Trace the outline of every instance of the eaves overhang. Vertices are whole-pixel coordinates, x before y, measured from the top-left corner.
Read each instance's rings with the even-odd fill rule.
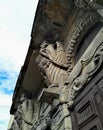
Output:
[[[45,40],[51,44],[58,40],[61,42],[64,40],[67,34],[68,30],[70,30],[69,33],[70,34],[69,37],[71,37],[73,30],[76,26],[77,22],[78,23],[81,16],[85,14],[83,13],[79,13],[80,10],[84,10],[84,8],[79,8],[75,6],[74,1],[75,0],[39,0],[35,16],[32,29],[31,36],[30,45],[28,49],[28,50],[24,64],[21,69],[15,88],[13,96],[12,103],[10,111],[11,114],[14,114],[16,112],[17,108],[20,103],[20,98],[23,91],[24,90],[31,94],[37,96],[40,90],[43,83],[43,79],[41,74],[35,62],[35,60],[38,54],[39,54],[40,44]],[[92,8],[95,10],[96,16],[99,8],[101,7],[94,4]],[[85,35],[85,31],[82,35],[84,36]],[[99,15],[99,19],[101,18]],[[92,1],[89,2],[93,3]],[[87,30],[89,29],[89,25],[88,28]],[[92,25],[92,24],[90,25],[91,27]],[[89,0],[85,0],[87,1]]]
[[[74,4],[74,0],[39,0],[35,16],[32,29],[31,36],[30,45],[27,54],[24,64],[21,69],[16,85],[13,96],[11,109],[10,110],[10,114],[14,114],[15,113],[17,108],[20,101],[20,96],[22,92],[22,89],[20,88],[23,88],[32,94],[37,94],[43,82],[43,79],[41,74],[35,62],[35,60],[38,54],[41,42],[42,42],[45,40],[46,40],[51,43],[52,43],[58,40],[58,39],[62,41],[61,33],[65,25],[68,18],[73,10]]]

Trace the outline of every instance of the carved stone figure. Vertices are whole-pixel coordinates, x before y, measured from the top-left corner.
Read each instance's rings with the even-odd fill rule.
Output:
[[[54,90],[55,91],[54,94],[56,97],[56,92],[59,93],[59,98],[61,102],[66,102],[64,101],[65,99],[65,90],[64,83],[66,79],[67,75],[67,71],[68,67],[67,62],[67,58],[64,48],[63,48],[61,43],[59,42],[54,43],[56,44],[49,44],[44,41],[41,45],[40,53],[39,58],[41,55],[41,58],[38,63],[38,58],[36,62],[37,62],[40,69],[46,82],[50,92],[53,93],[52,90]],[[50,88],[55,87],[55,90]],[[59,89],[56,89],[57,88]]]
[[[24,100],[24,95],[23,95],[20,100],[20,105],[18,107],[16,112],[15,113],[14,120],[10,130],[22,130],[22,104]]]
[[[32,100],[25,100],[22,105],[22,118],[23,118],[22,122],[23,120],[22,125],[22,130],[27,130],[31,129],[31,128],[33,124],[33,117],[34,119],[33,114],[34,110],[33,112],[34,107],[33,109],[34,105]]]
[[[44,41],[41,45],[40,54],[42,57],[42,58],[38,65],[41,70],[42,73],[45,78],[46,76],[46,81],[51,85],[52,83],[52,86],[58,86],[59,82],[60,81],[62,76],[60,75],[65,75],[66,77],[67,73],[66,71],[68,67],[66,63],[67,62],[66,55],[61,43],[60,42],[56,42],[56,44],[49,44],[45,42]]]
[[[23,93],[22,96],[20,100],[21,100],[21,104],[19,105],[17,111],[16,111],[14,120],[11,130],[31,130],[33,123],[36,122],[37,115],[35,115],[35,113],[38,114],[36,110],[35,112],[35,105],[32,99],[27,99]]]
[[[81,71],[78,77],[74,80],[73,85],[74,83],[74,89],[77,91],[81,89],[83,85],[87,83],[93,75],[99,68],[103,60],[103,43],[101,43],[95,51],[93,55],[86,60],[82,61],[84,60],[81,61],[82,67]]]
[[[71,95],[69,96],[72,96],[68,98],[70,98],[69,105],[70,106],[74,105],[73,104],[73,101],[79,91],[80,90],[88,83],[96,72],[97,72],[101,65],[103,61],[103,41],[96,49],[92,55],[86,60],[81,60],[81,66],[82,66],[80,71],[78,75],[74,80],[71,85],[71,89],[70,92],[71,90]]]
[[[41,115],[38,120],[34,125],[31,130],[47,130],[48,129],[49,130],[51,126],[51,117],[49,115],[45,116],[46,115]]]

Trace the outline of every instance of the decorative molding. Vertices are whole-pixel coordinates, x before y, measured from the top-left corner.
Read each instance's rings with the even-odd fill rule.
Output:
[[[97,71],[100,67],[103,61],[103,41],[96,49],[94,52],[92,56],[91,56],[86,60],[82,60],[81,63],[82,66],[81,71],[77,78],[75,79],[73,83],[74,87],[73,87],[75,91],[77,91],[81,89],[91,78]]]
[[[93,98],[90,98],[85,102],[86,101],[82,102],[81,106],[80,103],[76,109],[77,116],[79,127],[83,127],[84,125],[88,123],[88,121],[90,121],[94,119],[98,114],[95,108],[95,106]]]
[[[74,89],[77,91],[81,89],[83,85],[85,85],[97,71],[100,67],[103,61],[103,41],[96,49],[92,56],[91,56],[86,60],[82,60],[81,63],[82,66],[81,71],[78,77],[74,80],[73,85],[74,83]]]
[[[78,69],[78,71],[75,69],[74,73],[75,73],[76,76],[72,77],[70,78],[73,78],[71,82],[68,87],[69,101],[68,105],[71,107],[73,104],[75,98],[80,91],[84,86],[85,88],[85,86],[92,78],[99,69],[102,64],[103,60],[103,38],[101,37],[103,34],[103,28],[100,29],[102,30],[100,30],[95,38],[85,52],[81,58],[78,62],[76,66]],[[73,76],[73,72],[72,71],[72,76]]]
[[[68,68],[68,72],[67,70],[68,75],[69,75],[74,67],[75,56],[76,50],[77,49],[79,45],[81,40],[86,33],[90,28],[92,26],[96,23],[102,21],[102,19],[97,13],[93,12],[87,12],[89,11],[85,12],[84,16],[82,16],[78,22],[78,23],[75,28],[75,30],[72,35],[69,41],[68,42],[68,46],[66,50],[67,59],[67,63],[69,67]]]
[[[50,115],[45,116],[41,115],[43,116],[40,116],[38,120],[36,121],[31,130],[46,130],[51,124],[51,119]]]
[[[77,7],[84,9],[86,9],[90,0],[75,0],[74,2]]]
[[[57,111],[55,111],[54,115],[53,113],[51,128],[53,130],[58,130],[64,128],[62,129],[72,130],[71,121],[70,112],[69,112],[67,104],[61,104],[63,105],[59,105]]]
[[[98,5],[96,1],[92,0],[75,0],[74,2],[76,6],[84,10],[89,10],[96,11],[100,9],[103,9],[102,5],[99,3]]]

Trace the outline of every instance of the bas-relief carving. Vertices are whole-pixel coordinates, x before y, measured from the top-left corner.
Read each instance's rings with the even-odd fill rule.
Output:
[[[39,55],[39,63],[37,59],[37,62],[39,67],[44,77],[47,84],[47,86],[51,87],[56,86],[54,87],[61,86],[57,84],[61,81],[60,79],[64,80],[63,82],[64,84],[65,79],[66,76],[69,75],[72,70],[74,66],[74,58],[75,48],[77,48],[79,39],[81,39],[82,35],[85,31],[84,30],[89,27],[95,24],[96,22],[100,21],[101,17],[97,14],[99,13],[91,12],[87,13],[85,13],[85,14],[78,23],[72,36],[69,40],[68,43],[68,47],[66,49],[66,55],[64,51],[64,50],[58,41],[55,45],[51,44],[48,44],[45,42],[42,43],[40,52],[41,58]],[[75,0],[75,4],[77,4],[77,5],[81,3],[81,5],[86,4],[90,1],[88,0],[87,1],[81,0]],[[59,51],[60,47],[62,51]],[[63,59],[61,58],[62,56],[63,58]],[[62,87],[63,85],[63,84],[61,85]],[[57,47],[54,46],[56,45]],[[61,59],[60,61],[58,60]],[[64,89],[63,91],[65,91]]]
[[[67,77],[72,70],[73,68],[73,59],[75,44],[76,44],[78,39],[85,28],[86,27],[91,23],[96,23],[94,22],[98,21],[98,17],[88,15],[88,16],[81,21],[77,27],[72,38],[70,39],[69,46],[67,49],[66,54],[64,49],[61,44],[62,43],[57,42],[54,44],[49,44],[45,42],[42,43],[40,51],[39,61],[37,61],[39,67],[44,77],[45,81],[47,84],[48,88],[58,87],[60,89],[59,93],[60,95],[59,99],[62,103],[62,105],[61,105],[64,111],[63,111],[65,115],[62,115],[62,119],[59,123],[57,120],[57,124],[52,124],[52,128],[50,129],[54,130],[58,129],[64,120],[66,118],[67,118],[66,123],[69,122],[70,124],[65,124],[68,126],[70,126],[70,128],[67,128],[67,130],[71,130],[71,124],[70,114],[69,112],[67,103],[68,101],[65,95],[68,95],[68,92],[66,92],[67,86],[64,86],[64,83]],[[12,127],[11,130],[24,130],[28,129],[27,130],[31,129],[32,125],[35,124],[32,130],[43,130],[47,129],[48,126],[51,125],[51,117],[40,117],[40,118],[37,122],[36,120],[35,117],[36,114],[34,114],[34,108],[35,106],[31,100],[25,100],[18,108],[18,109],[15,115],[15,119]],[[81,60],[82,68],[79,74],[75,79],[72,84],[73,88],[73,92],[71,96],[75,96],[75,92],[78,92],[90,79],[93,76],[100,66],[102,62],[102,57],[103,57],[102,53],[103,45],[100,46],[102,47],[98,47],[98,48],[90,58],[86,60]],[[62,113],[62,110],[60,110],[60,113]],[[82,6],[84,4],[83,2]],[[61,107],[57,108],[60,109],[60,108]],[[36,121],[36,123],[34,123],[35,121]],[[67,62],[68,60],[68,64]],[[69,66],[69,70],[68,68]],[[21,123],[22,121],[22,125]]]
[[[98,2],[91,0],[75,0],[74,2],[76,6],[83,9],[84,10],[88,9],[89,10],[95,10],[96,11],[102,8],[103,8],[102,5],[96,3]]]
[[[71,124],[70,111],[69,113],[68,108],[67,104],[65,104],[61,105],[63,104],[59,105],[56,109],[54,108],[55,109],[53,113],[51,115],[51,111],[53,111],[53,109],[51,109],[47,115],[41,115],[38,120],[34,125],[32,128],[32,130],[61,130],[65,129],[67,130],[71,130]]]
[[[21,102],[17,109],[17,110],[14,116],[14,120],[10,130],[21,130],[22,128],[22,104],[24,100],[22,97],[20,100]]]
[[[78,48],[81,38],[83,37],[88,29],[98,21],[100,21],[100,17],[94,14],[91,14],[91,15],[87,13],[86,13],[84,17],[81,17],[83,18],[79,21],[77,26],[76,27],[74,32],[73,33],[72,37],[69,39],[68,39],[67,43],[68,41],[68,46],[66,50],[67,58],[67,63],[69,67],[68,70],[68,75],[70,74],[73,69],[75,62],[74,64],[75,59],[74,61],[75,58],[76,48]]]
[[[58,106],[57,111],[55,109],[55,113],[53,113],[52,121],[51,126],[51,130],[64,130],[62,129],[71,130],[72,129],[71,125],[71,121],[70,112],[68,109],[68,108],[67,104],[62,104]]]
[[[97,71],[100,67],[102,63],[103,57],[103,41],[95,50],[93,54],[86,60],[82,60],[81,63],[81,69],[78,75],[74,80],[71,85],[71,90],[70,94],[72,95],[69,95],[69,91],[66,91],[70,88],[66,88],[69,86],[64,85],[65,79],[62,83],[61,88],[62,88],[59,94],[59,99],[62,104],[63,110],[66,110],[69,114],[69,109],[67,108],[70,108],[72,104],[73,106],[73,101],[77,93],[87,82],[88,84],[88,82]],[[60,81],[59,81],[55,84],[53,80],[50,80],[52,78],[48,77],[47,76],[47,74],[51,71],[49,70],[50,71],[45,70],[49,67],[48,65],[48,61],[50,66],[51,62],[54,68],[55,63],[56,63],[58,63],[51,60],[52,58],[50,57],[53,57],[52,54],[49,56],[50,51],[47,51],[48,49],[47,47],[45,51],[45,47],[46,47],[49,46],[51,50],[54,49],[55,49],[53,45],[50,44],[50,46],[48,45],[44,45],[46,46],[42,48],[44,50],[40,50],[41,55],[45,57],[46,58],[46,62],[47,64],[46,69],[43,70],[43,64],[42,64],[42,66],[40,62],[39,67],[42,67],[41,70],[42,68],[42,74],[43,72],[45,76],[49,79],[49,84],[53,82],[54,84],[53,83],[54,87],[56,84],[58,88],[59,87]],[[57,129],[59,128],[59,124],[62,124],[60,120],[58,121],[56,122],[58,123],[53,123],[56,125],[52,125],[52,130]],[[71,125],[70,121],[71,121],[70,115],[68,115],[68,117],[66,121],[67,122],[69,122],[70,124],[68,125],[71,127],[67,129],[72,129]],[[64,122],[64,120],[66,116],[64,116],[63,120]],[[68,101],[68,95],[70,96]],[[56,69],[55,71],[54,75],[56,73]],[[58,71],[57,71],[58,73],[62,71]],[[59,67],[61,67],[57,64],[57,65]],[[66,75],[67,77],[67,73],[65,73]],[[53,54],[55,54],[54,51]],[[45,52],[46,50],[46,53],[43,52]],[[40,61],[42,62],[42,60]],[[58,69],[60,70],[60,68]],[[44,124],[43,126],[45,126]],[[66,57],[66,54],[65,55]],[[55,57],[54,58],[55,60]],[[44,62],[44,59],[43,60]],[[64,73],[64,70],[63,71]],[[66,77],[65,78],[66,80]],[[61,112],[62,114],[62,111]]]
[[[102,43],[98,43],[98,47],[97,45],[96,48],[95,48],[93,53],[91,53],[90,57],[85,60],[83,58],[81,61],[81,69],[79,73],[75,79],[73,81],[71,85],[72,88],[71,95],[69,95],[70,97],[68,98],[72,100],[68,100],[67,98],[67,101],[63,100],[65,101],[61,103],[63,103],[62,106],[64,106],[64,109],[65,110],[69,113],[68,107],[69,108],[70,108],[73,102],[72,102],[74,99],[77,93],[77,91],[78,93],[81,88],[82,90],[82,87],[86,85],[88,82],[98,70],[100,67],[103,61],[103,40]],[[52,130],[57,129],[59,129],[59,125],[63,123],[61,122],[63,121],[59,122],[61,120],[58,120],[56,124],[56,121],[54,124],[53,122],[52,129]],[[67,91],[66,93],[66,85],[64,86],[63,84],[62,88],[64,88],[64,91],[62,91],[62,94],[65,95],[64,97],[65,97],[66,100],[66,95],[68,96],[69,92]],[[69,126],[71,127],[67,129],[72,129],[71,124],[70,122],[71,120],[70,116],[68,114],[68,117],[66,121],[67,122],[69,122],[70,124]],[[65,106],[63,105],[67,105]],[[69,103],[66,103],[67,102]],[[61,112],[62,114],[62,111]]]
[[[28,129],[27,130],[31,129],[32,126],[35,121],[34,112],[34,108],[35,110],[34,106],[35,108],[33,101],[29,100],[25,100],[27,101],[23,102],[22,109],[22,118],[23,116],[22,125],[22,129],[24,130]]]
[[[75,91],[76,90],[77,91],[81,89],[83,85],[85,85],[91,78],[100,67],[102,63],[103,59],[103,43],[101,43],[96,49],[92,56],[90,56],[87,60],[83,60],[81,61],[82,67],[80,72],[78,76],[74,81],[73,83]]]
[[[61,118],[60,120],[57,116],[58,119],[59,120],[52,124],[51,125],[51,130],[55,130],[60,129],[62,130],[63,129],[58,127],[60,127],[60,124],[65,124],[64,128],[68,130],[71,130],[71,120],[68,108],[67,109],[67,105],[65,101],[68,101],[66,100],[65,99],[65,88],[64,83],[67,77],[67,71],[68,67],[67,63],[67,59],[65,51],[60,42],[56,42],[56,44],[47,44],[46,42],[42,42],[40,52],[39,59],[41,54],[41,61],[40,59],[35,62],[37,62],[40,69],[42,73],[45,78],[43,79],[45,79],[48,86],[48,88],[50,88],[54,89],[54,87],[58,87],[59,95],[59,101],[61,105],[57,108],[57,112],[59,110],[61,114]],[[33,129],[39,130],[39,129],[41,130],[41,127],[45,129],[44,130],[46,129],[48,125],[46,124],[50,124],[51,120],[53,123],[53,117],[51,116],[50,115],[49,119],[48,118],[46,122],[45,121],[46,116],[42,121],[41,119],[37,121],[34,128]],[[43,123],[44,121],[45,123],[43,125]],[[47,123],[48,121],[50,122],[48,123]],[[59,109],[60,107],[60,111]],[[69,121],[69,125],[68,123]],[[55,106],[56,108],[56,105]],[[51,110],[52,112],[52,109]]]
[[[79,74],[75,78],[72,83],[70,89],[71,87],[70,92],[69,98],[69,102],[68,104],[70,108],[73,104],[74,102],[74,100],[75,98],[81,89],[83,89],[84,86],[85,88],[85,86],[91,79],[98,70],[102,64],[103,60],[103,40],[102,43],[98,45],[98,46],[93,53],[88,59],[84,60],[82,58],[81,63],[81,68]]]
[[[51,129],[51,119],[50,115],[44,116],[46,115],[41,115],[37,121],[36,121],[31,130],[47,130],[48,127],[48,130]]]
[[[74,21],[73,25],[74,23],[74,27],[75,26],[73,31],[70,31],[71,34],[69,38],[69,34],[68,37],[67,35],[65,40],[66,46],[66,50],[67,58],[68,70],[67,69],[68,76],[70,74],[73,69],[75,64],[75,60],[76,50],[78,47],[81,40],[85,35],[90,28],[96,23],[98,22],[102,22],[103,20],[101,16],[100,17],[99,13],[94,10],[85,9],[87,10],[82,9],[84,10],[80,11],[78,15],[76,25]],[[75,3],[77,7],[80,5],[84,7],[88,0],[87,1],[81,0],[75,0]]]
[[[69,95],[71,99],[71,103],[67,98],[69,93],[67,90],[68,90],[68,86],[64,84],[67,77],[67,75],[69,75],[73,68],[74,63],[74,53],[77,43],[81,37],[81,33],[82,34],[84,29],[93,25],[98,21],[100,21],[100,19],[99,15],[95,14],[93,15],[89,15],[88,12],[84,18],[80,21],[76,27],[76,29],[68,44],[68,46],[66,49],[66,53],[64,50],[62,46],[59,42],[56,42],[56,44],[49,44],[45,42],[44,41],[41,45],[40,54],[37,59],[36,61],[41,71],[46,83],[47,83],[48,88],[58,87],[60,91],[59,92],[59,99],[62,104],[63,109],[67,111],[69,113],[68,107],[70,107],[72,100],[74,97],[75,93],[76,92],[79,91],[79,87],[81,90],[81,86],[83,86],[89,81],[90,77],[89,73],[96,70],[97,67],[98,69],[96,62],[98,61],[98,57],[92,58],[94,59],[90,58],[81,62],[82,64],[82,69],[80,73],[77,78],[77,79],[74,80],[73,85],[72,83],[73,88],[71,92],[71,95]],[[62,123],[62,120],[61,122],[57,121],[60,123],[56,123],[52,125],[52,130],[58,129],[59,128],[59,124],[63,124]],[[37,121],[36,124],[37,124],[34,129],[41,130],[41,121]],[[70,130],[72,129],[71,125],[71,119],[69,114],[66,122],[69,122],[70,124],[68,125],[71,127],[66,129]],[[43,124],[44,128],[45,130],[46,128],[44,124],[46,124],[45,123]],[[87,68],[91,68],[89,70],[89,72]],[[93,55],[90,57],[93,57],[94,53]],[[93,75],[92,73],[91,77]],[[93,73],[95,73],[94,71]],[[80,85],[79,83],[80,81]],[[74,93],[74,89],[75,91]],[[77,86],[78,85],[80,86]],[[61,112],[62,114],[62,111]]]
[[[38,117],[38,112],[37,108],[38,110],[38,105],[35,103],[34,102],[32,99],[28,99],[23,95],[25,94],[23,94],[20,100],[21,100],[21,104],[19,105],[17,110],[15,114],[14,120],[12,125],[11,130],[31,130],[33,123],[36,122],[36,121]]]

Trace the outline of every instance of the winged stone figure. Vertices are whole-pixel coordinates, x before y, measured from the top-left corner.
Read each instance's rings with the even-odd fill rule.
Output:
[[[44,41],[41,45],[40,53],[41,59],[38,60],[40,61],[37,61],[39,67],[41,71],[41,72],[46,80],[46,81],[49,85],[50,87],[53,86],[60,86],[58,85],[60,81],[60,80],[64,80],[67,75],[67,68],[68,70],[67,59],[66,54],[64,48],[63,48],[61,43],[59,42],[54,43],[56,44],[48,44],[48,43]]]

